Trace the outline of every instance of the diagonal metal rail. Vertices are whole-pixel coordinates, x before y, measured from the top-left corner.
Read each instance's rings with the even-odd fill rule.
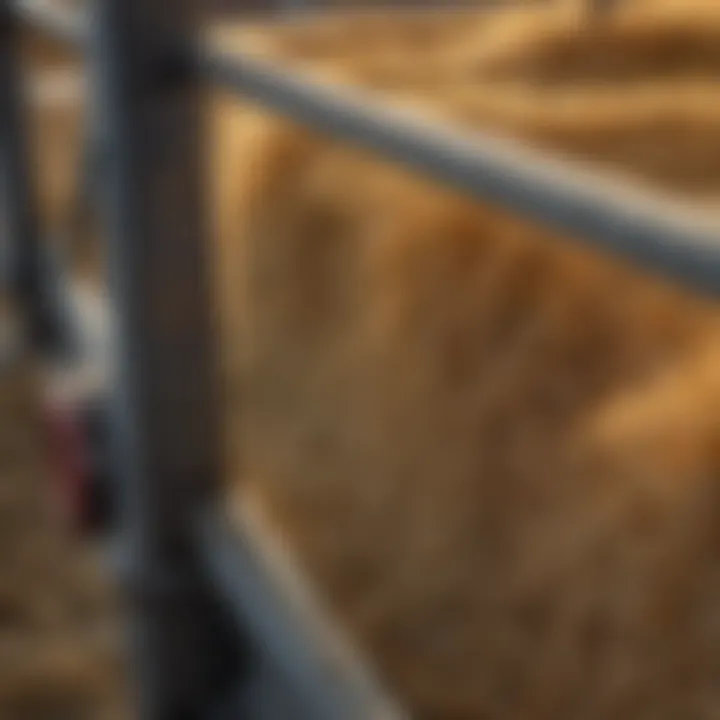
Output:
[[[484,201],[495,203],[512,211],[572,235],[574,239],[630,261],[646,271],[656,273],[704,294],[717,295],[720,291],[720,220],[674,199],[568,161],[559,161],[517,142],[482,132],[469,132],[418,117],[406,111],[388,108],[367,92],[316,82],[286,67],[238,52],[222,52],[205,44],[193,52],[198,70],[208,79],[316,131],[379,154]],[[87,21],[78,13],[72,20],[58,11],[49,12],[39,0],[19,0],[18,5],[25,20],[57,28],[59,33],[82,40],[87,31]]]
[[[201,69],[209,79],[311,129],[371,151],[481,200],[493,203],[573,236],[577,240],[631,261],[646,271],[661,274],[700,292],[716,295],[720,292],[720,219],[703,213],[676,200],[567,161],[558,161],[522,144],[483,132],[469,132],[420,118],[411,113],[382,106],[377,98],[357,90],[317,83],[274,63],[244,55],[204,48],[197,57]]]

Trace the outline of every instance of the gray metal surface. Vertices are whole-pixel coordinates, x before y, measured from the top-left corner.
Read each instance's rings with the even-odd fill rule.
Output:
[[[201,112],[198,89],[184,64],[167,55],[167,38],[188,36],[199,23],[193,0],[97,0],[91,52],[98,71],[98,103],[109,140],[105,205],[109,246],[109,281],[116,366],[112,389],[112,430],[116,473],[120,481],[122,531],[129,561],[124,584],[129,605],[138,698],[138,717],[142,720],[199,719],[236,684],[245,650],[216,600],[194,542],[193,523],[199,509],[213,501],[219,477],[221,453],[216,401],[213,321],[210,300],[202,179]]]
[[[596,172],[555,160],[510,141],[484,133],[463,132],[383,107],[378,100],[344,88],[322,86],[281,67],[237,53],[223,54],[208,46],[197,53],[199,67],[208,78],[316,130],[379,153],[478,198],[495,203],[569,233],[577,239],[627,259],[645,269],[714,296],[720,289],[720,225],[715,219],[701,218],[675,201],[611,179],[603,180]]]
[[[240,624],[246,627],[258,654],[260,675],[240,699],[246,708],[254,708],[247,717],[284,717],[293,720],[404,720],[405,714],[387,695],[328,617],[324,609],[317,603],[294,563],[272,537],[256,523],[234,521],[230,524],[220,512],[206,514],[199,528],[201,545],[216,583]],[[294,708],[291,714],[281,715],[288,704]],[[268,694],[275,697],[270,705]]]
[[[107,210],[111,224],[111,293],[116,312],[110,339],[121,352],[115,387],[115,449],[125,488],[125,530],[114,552],[117,568],[126,581],[135,641],[135,670],[141,693],[140,717],[154,719],[251,717],[260,720],[302,720],[382,717],[375,709],[387,702],[362,680],[362,673],[338,661],[328,667],[328,648],[308,630],[310,624],[302,614],[291,614],[245,539],[216,527],[210,536],[226,540],[215,545],[189,536],[198,510],[212,502],[217,475],[214,421],[210,416],[212,388],[202,395],[202,377],[211,360],[203,354],[211,346],[208,318],[194,312],[205,307],[202,281],[202,264],[195,253],[201,220],[200,187],[188,188],[179,200],[177,179],[200,177],[193,173],[201,148],[186,141],[198,130],[195,105],[166,107],[167,100],[177,100],[176,87],[170,88],[171,98],[162,96],[163,85],[134,87],[134,81],[148,77],[147,68],[132,68],[141,75],[127,78],[123,48],[114,47],[119,21],[107,6],[98,18],[101,33],[91,50],[99,56],[101,95],[97,103],[112,151],[107,166],[111,183]],[[149,140],[144,122],[151,118],[169,134],[162,137],[186,142],[180,154]],[[223,652],[223,645],[242,652],[214,669],[204,663]],[[76,312],[83,339],[96,338],[93,329],[86,326],[95,313]],[[196,232],[185,238],[187,255],[178,257],[177,241],[188,227]],[[99,299],[77,298],[104,313],[111,309]],[[191,126],[171,132],[178,118]],[[170,404],[184,394],[185,408]],[[161,178],[173,177],[171,187],[160,183]],[[176,113],[170,120],[159,118],[165,112]],[[53,284],[62,276],[53,272]]]
[[[689,286],[694,290],[715,295],[720,292],[720,225],[716,218],[704,217],[673,200],[564,161],[551,160],[547,155],[506,139],[479,132],[466,132],[382,106],[378,99],[347,88],[319,84],[292,72],[289,68],[237,53],[222,54],[212,47],[199,52],[199,64],[206,77],[316,131],[378,153],[481,200],[491,202],[568,233],[577,240],[628,259],[643,268]]]

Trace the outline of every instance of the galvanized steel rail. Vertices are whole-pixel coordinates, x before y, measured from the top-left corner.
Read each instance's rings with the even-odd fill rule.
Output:
[[[694,291],[715,296],[720,290],[720,218],[688,207],[684,203],[573,163],[549,158],[546,154],[485,132],[469,132],[383,106],[378,98],[354,89],[318,83],[281,65],[237,52],[222,52],[206,45],[187,49],[204,77],[312,129],[378,153],[481,200],[492,202],[571,235],[576,239],[629,260],[640,267],[685,285]],[[26,18],[36,18],[47,28],[53,21],[40,2],[19,2]],[[72,32],[66,17],[61,33],[81,39],[83,22],[77,17]]]
[[[199,45],[191,35],[200,18],[192,0],[96,0],[96,27],[85,16],[33,0],[0,0],[0,127],[12,239],[22,268],[38,266],[39,251],[23,145],[10,142],[22,134],[13,42],[18,18],[65,41],[86,46],[96,63],[102,122],[111,140],[106,201],[109,232],[113,321],[119,354],[114,429],[123,481],[128,567],[126,586],[133,601],[142,719],[163,720],[206,718],[222,700],[238,711],[253,693],[285,694],[297,708],[276,709],[274,716],[343,719],[400,715],[370,680],[309,637],[269,584],[248,542],[230,535],[216,516],[219,456],[206,259],[203,253],[204,208],[199,169],[202,151],[198,85],[204,80],[222,85],[316,131],[375,152],[479,199],[503,206],[700,292],[715,295],[720,291],[720,226],[714,217],[703,216],[675,202],[561,162],[489,134],[463,132],[386,107],[367,94],[318,83],[263,60]],[[252,664],[260,657],[272,667],[259,677]],[[238,689],[245,700],[231,701]]]

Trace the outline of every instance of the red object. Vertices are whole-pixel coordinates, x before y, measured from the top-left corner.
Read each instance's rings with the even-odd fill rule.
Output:
[[[91,459],[91,450],[82,407],[66,403],[49,400],[44,409],[44,421],[48,446],[50,470],[54,499],[59,507],[62,521],[73,533],[84,533],[90,529],[92,513],[92,493],[93,471]]]

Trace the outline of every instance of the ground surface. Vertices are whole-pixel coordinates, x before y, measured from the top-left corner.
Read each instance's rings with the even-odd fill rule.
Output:
[[[38,430],[27,373],[17,369],[3,369],[0,375],[0,545],[2,556],[0,564],[0,717],[4,720],[117,720],[127,716],[123,711],[119,638],[113,599],[94,559],[90,558],[88,548],[69,539],[54,520],[48,500],[47,476],[42,466]]]
[[[118,720],[129,717],[123,691],[119,615],[109,582],[91,548],[67,536],[53,514],[34,398],[27,367],[0,365],[0,720]],[[73,172],[73,147],[67,142],[77,117],[77,109],[66,112],[64,105],[51,101],[52,108],[37,118],[42,124],[30,126],[40,144],[41,203],[48,226],[59,221],[70,184],[64,173]],[[68,59],[56,46],[36,41],[28,46],[30,57],[37,68],[62,68]],[[67,140],[59,142],[58,132]]]

